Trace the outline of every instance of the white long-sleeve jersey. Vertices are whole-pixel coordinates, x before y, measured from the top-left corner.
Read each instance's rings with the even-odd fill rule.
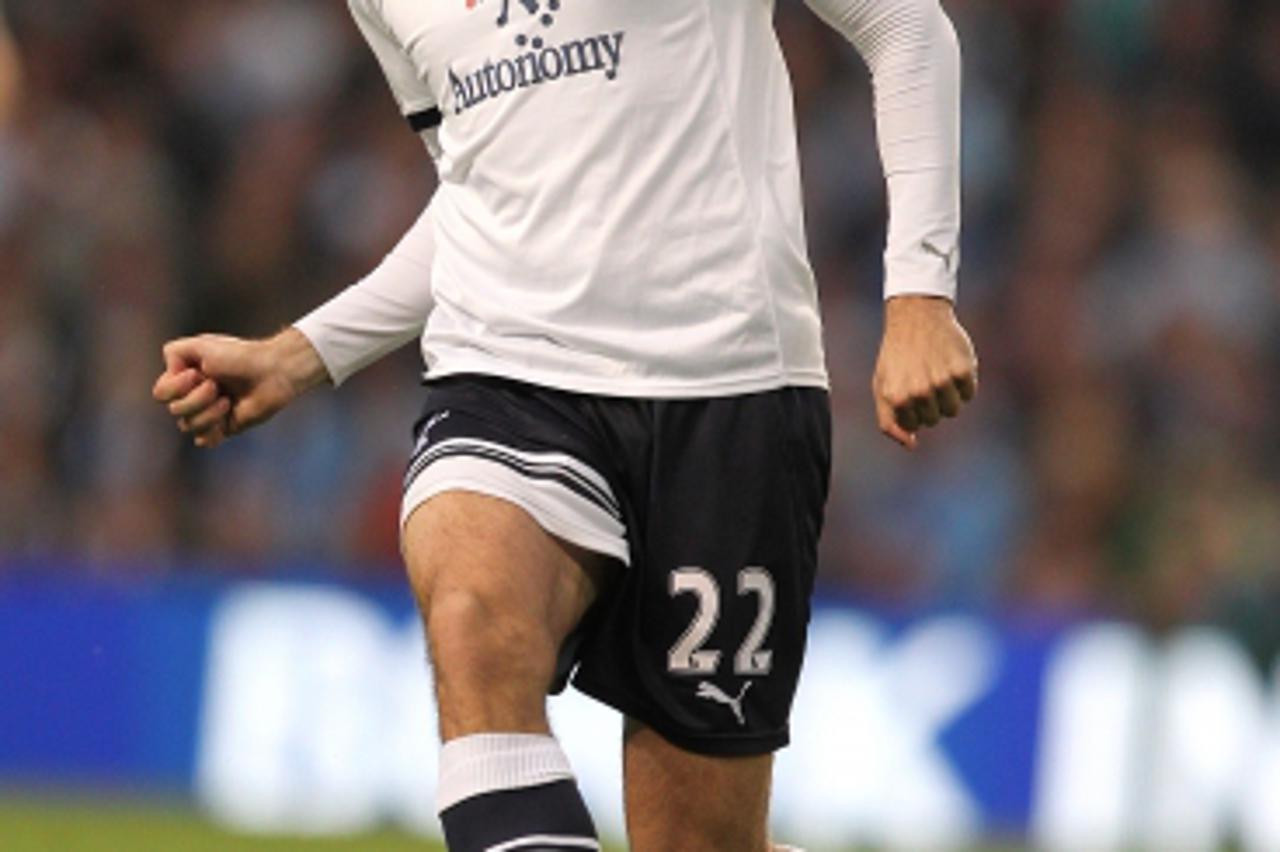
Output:
[[[826,383],[816,289],[806,253],[791,87],[772,24],[773,0],[349,0],[357,23],[376,54],[404,115],[427,139],[441,182],[428,211],[377,271],[298,323],[324,359],[336,382],[420,330],[428,377],[467,373],[493,374],[586,393],[651,397],[711,396]],[[879,138],[891,197],[885,295],[917,293],[954,297],[959,220],[958,145],[959,62],[954,34],[936,0],[807,0],[813,9],[852,40],[873,70]]]

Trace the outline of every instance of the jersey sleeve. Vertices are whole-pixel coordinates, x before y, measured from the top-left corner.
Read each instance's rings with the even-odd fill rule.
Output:
[[[363,279],[347,288],[294,324],[316,349],[336,387],[355,373],[420,335],[434,305],[431,274],[435,253],[435,241],[431,210],[430,205],[381,263]]]
[[[431,131],[441,123],[442,116],[428,85],[418,74],[412,61],[368,0],[348,0],[355,23],[373,52],[388,82],[401,112],[415,132]]]
[[[885,297],[910,294],[933,295],[954,299],[959,261],[960,199],[960,50],[954,29],[937,0],[805,0],[812,9],[852,43],[870,68],[873,82],[878,142],[889,195],[889,225],[885,259]]]

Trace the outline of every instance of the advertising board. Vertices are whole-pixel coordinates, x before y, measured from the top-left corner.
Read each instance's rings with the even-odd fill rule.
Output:
[[[1231,838],[1248,850],[1280,850],[1280,677],[1257,669],[1233,639],[1211,629],[1189,628],[1158,643],[1131,626],[1107,622],[1045,626],[957,613],[922,613],[900,618],[827,602],[817,608],[793,724],[793,743],[778,758],[774,812],[779,835],[820,849],[866,844],[905,849],[960,847],[992,836],[1025,838],[1046,849],[1212,849]],[[439,835],[433,805],[436,771],[435,719],[422,634],[403,592],[311,583],[178,584],[144,589],[9,583],[0,588],[0,784],[114,785],[189,793],[213,818],[251,832],[348,833],[392,822],[427,835]],[[621,835],[620,720],[613,712],[571,691],[553,700],[553,719],[603,831]]]

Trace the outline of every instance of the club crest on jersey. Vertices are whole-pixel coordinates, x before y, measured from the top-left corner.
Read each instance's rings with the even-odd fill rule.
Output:
[[[558,11],[562,0],[545,0],[545,11],[542,0],[515,0],[516,5],[523,7],[530,16],[536,16],[544,26],[551,26],[554,22],[554,12]],[[501,0],[501,11],[497,20],[497,25],[502,28],[509,23],[512,0]],[[466,0],[466,8],[470,10],[474,9],[485,0]]]
[[[499,98],[512,92],[586,74],[601,74],[610,82],[617,78],[622,61],[625,32],[605,33],[553,43],[549,40],[549,32],[555,25],[563,0],[465,0],[469,11],[488,1],[501,7],[495,23],[500,30],[515,29],[514,44],[518,51],[515,55],[489,61],[469,71],[459,73],[451,66],[448,73],[454,100],[454,114],[460,114],[489,100]]]

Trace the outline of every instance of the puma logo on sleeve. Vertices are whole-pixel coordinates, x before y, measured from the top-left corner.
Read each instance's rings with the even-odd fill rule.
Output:
[[[953,267],[958,256],[958,247],[954,247],[949,251],[944,251],[938,247],[931,241],[926,240],[921,243],[922,250],[939,258],[943,261],[946,270],[949,274],[954,271]]]

